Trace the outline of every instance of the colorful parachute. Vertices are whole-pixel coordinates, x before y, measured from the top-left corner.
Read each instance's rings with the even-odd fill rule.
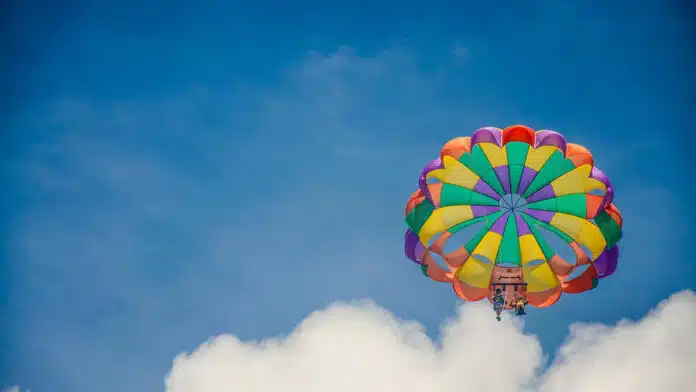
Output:
[[[451,283],[458,297],[470,301],[477,301],[487,297],[490,301],[496,288],[502,288],[508,297],[523,295],[533,307],[547,307],[555,303],[563,293],[581,293],[596,287],[599,280],[615,273],[618,259],[618,243],[621,237],[622,217],[613,202],[614,191],[608,177],[594,165],[593,157],[586,147],[567,142],[561,134],[548,130],[535,131],[525,126],[515,125],[502,130],[492,127],[481,128],[470,137],[455,138],[444,145],[438,158],[426,165],[419,178],[419,189],[408,200],[405,211],[408,228],[405,238],[405,252],[407,257],[420,265],[425,275],[436,281]],[[445,245],[458,231],[477,224],[482,226],[454,250],[445,253]],[[548,235],[555,236],[569,246],[575,255],[575,260],[564,260],[547,239]]]

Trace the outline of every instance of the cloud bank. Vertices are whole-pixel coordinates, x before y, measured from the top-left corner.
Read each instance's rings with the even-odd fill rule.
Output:
[[[536,337],[522,332],[522,323],[509,317],[501,323],[496,322],[489,308],[481,304],[461,306],[456,317],[443,323],[440,341],[431,341],[420,324],[401,320],[371,302],[337,303],[311,314],[288,336],[250,342],[241,341],[231,334],[214,337],[191,353],[179,354],[166,380],[166,392],[278,391],[293,392],[380,392],[389,391],[412,392],[479,392],[532,392],[617,392],[692,391],[696,381],[693,365],[696,361],[696,293],[684,291],[673,295],[638,322],[621,321],[617,326],[575,324],[553,363],[545,367],[545,357]]]

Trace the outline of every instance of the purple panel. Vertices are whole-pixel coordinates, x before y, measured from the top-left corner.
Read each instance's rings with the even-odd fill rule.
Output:
[[[504,231],[508,217],[509,212],[508,214],[507,212],[501,216],[493,225],[489,231],[502,235]]]
[[[591,177],[605,184],[607,184],[610,182],[608,176],[602,171],[596,167],[593,167],[591,174]]]
[[[593,167],[591,174],[591,178],[593,178],[605,184],[607,188],[606,193],[604,198],[605,200],[601,206],[600,210],[602,210],[608,205],[613,202],[614,195],[614,191],[611,182],[606,174],[602,171],[596,167]]]
[[[416,244],[414,254],[415,252],[416,262],[420,264],[422,263],[423,257],[427,250],[423,244],[422,244],[419,239]]]
[[[416,245],[419,241],[419,239],[415,233],[414,234],[412,230],[408,229],[405,234],[405,244],[404,248],[406,257],[415,262],[417,262],[417,259],[415,255],[415,251]]]
[[[484,127],[479,129],[472,135],[471,140],[471,148],[477,144],[485,142],[489,142],[494,143],[499,146],[501,146],[502,140],[502,130],[498,128],[492,127]]]
[[[475,186],[473,190],[477,192],[478,193],[488,196],[496,200],[500,200],[500,195],[499,195],[485,182],[481,179],[479,179]]]
[[[515,214],[516,223],[518,231],[518,235],[521,236],[529,234],[531,234],[531,230],[529,226],[526,222],[521,216],[520,214]]]
[[[594,263],[596,269],[598,274],[598,278],[605,278],[613,274],[616,270],[618,262],[619,254],[618,246],[615,246],[610,249],[603,252]]]
[[[557,132],[550,130],[541,130],[536,133],[536,139],[535,148],[550,145],[558,147],[565,155],[566,147],[566,143],[565,139],[562,135]]]
[[[427,164],[422,171],[419,180],[419,187],[422,192],[426,197],[429,201],[433,202],[431,195],[427,186],[427,180],[426,178],[427,174],[434,170],[442,168],[442,163],[440,158],[438,157]]]
[[[422,258],[425,253],[426,249],[421,243],[419,238],[412,230],[408,229],[405,235],[405,251],[406,257],[415,262],[422,265]]]
[[[536,192],[527,198],[527,202],[529,203],[547,199],[552,198],[556,196],[555,191],[554,191],[552,186],[549,184],[540,189]]]
[[[523,169],[522,174],[518,188],[517,193],[521,195],[525,193],[524,192],[530,184],[538,172],[536,170],[529,168],[525,166]]]
[[[502,185],[504,190],[506,194],[509,194],[511,189],[510,180],[509,169],[508,165],[504,165],[506,166],[500,166],[494,169],[495,172]]]
[[[553,217],[555,213],[553,212],[546,211],[540,210],[535,210],[529,209],[526,213],[531,216],[543,222],[550,223],[550,222]]]
[[[471,206],[472,211],[475,218],[476,218],[488,215],[495,212],[499,210],[501,208],[494,206]]]

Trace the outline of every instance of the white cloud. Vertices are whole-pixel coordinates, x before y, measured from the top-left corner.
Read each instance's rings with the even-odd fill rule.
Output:
[[[615,326],[588,324],[575,324],[566,343],[561,347],[556,361],[544,370],[544,358],[537,337],[522,333],[520,321],[509,319],[497,324],[488,307],[478,304],[460,307],[457,317],[444,323],[441,342],[432,341],[418,323],[397,320],[391,313],[369,302],[331,305],[328,309],[310,314],[290,336],[245,343],[231,335],[217,336],[190,353],[178,355],[166,380],[167,392],[271,391],[298,392],[380,392],[384,391],[417,392],[483,391],[492,392],[536,391],[543,392],[595,392],[610,391],[653,392],[659,390],[674,392],[691,391],[696,383],[696,374],[693,370],[696,356],[696,293],[685,291],[674,295],[638,322],[622,322]]]
[[[2,392],[22,392],[19,386],[15,385],[13,386],[11,386],[3,390]],[[29,392],[31,391],[27,391],[25,392]]]

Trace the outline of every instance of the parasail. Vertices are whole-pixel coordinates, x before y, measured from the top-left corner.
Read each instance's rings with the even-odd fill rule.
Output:
[[[608,177],[595,166],[592,154],[583,146],[567,142],[561,134],[550,130],[535,131],[526,126],[516,125],[503,129],[488,127],[478,129],[472,136],[452,139],[444,145],[438,158],[428,163],[420,174],[417,191],[408,199],[405,211],[408,228],[405,237],[405,252],[407,257],[420,265],[424,274],[433,280],[451,284],[456,294],[466,301],[493,300],[501,291],[505,300],[504,309],[512,309],[521,298],[532,307],[541,308],[551,306],[564,294],[578,294],[595,288],[599,280],[614,274],[618,260],[618,243],[622,235],[622,217],[614,202],[614,190]],[[563,257],[549,239],[549,235],[555,237],[572,249],[573,258]],[[461,243],[449,244],[455,234],[472,226],[477,228]]]

